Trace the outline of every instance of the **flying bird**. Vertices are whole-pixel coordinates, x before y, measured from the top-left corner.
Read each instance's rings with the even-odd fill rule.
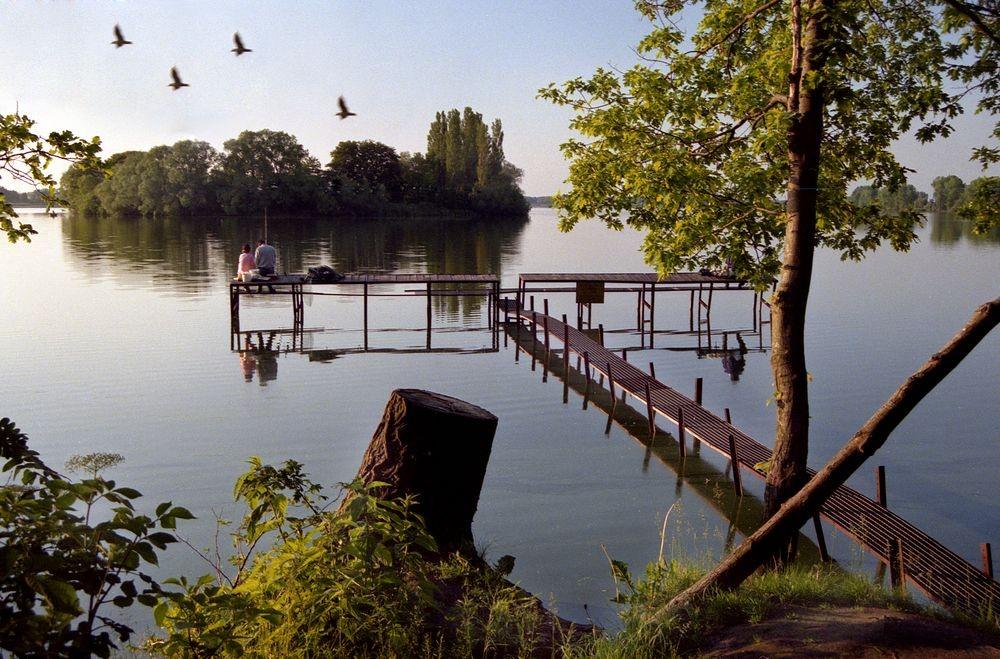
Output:
[[[173,82],[167,85],[171,87],[176,91],[182,87],[190,86],[190,85],[182,81],[175,66],[171,70],[171,75]]]
[[[126,45],[134,43],[125,39],[119,25],[117,23],[114,28],[115,41],[110,42],[118,48]]]
[[[350,116],[356,116],[356,113],[349,111],[343,96],[339,96],[338,103],[341,112],[336,113],[340,118],[342,120]]]
[[[245,47],[241,38],[237,31],[233,36],[233,40],[236,47],[230,50],[238,56],[248,52],[253,52],[252,50]]]

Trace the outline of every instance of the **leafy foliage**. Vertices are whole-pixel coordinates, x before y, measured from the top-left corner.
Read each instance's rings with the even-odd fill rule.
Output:
[[[429,142],[429,154],[397,154],[393,147],[374,141],[342,141],[331,153],[331,160],[325,169],[292,135],[278,130],[244,131],[236,138],[226,141],[221,155],[205,142],[187,140],[142,151],[121,152],[108,158],[105,171],[83,162],[73,166],[61,177],[61,193],[74,210],[85,215],[162,216],[216,213],[241,214],[269,211],[273,213],[344,213],[391,212],[401,205],[421,205],[473,211],[480,214],[525,214],[528,207],[518,186],[522,173],[503,158],[503,130],[498,118],[488,132],[481,116],[467,107],[464,118],[455,110],[454,130],[448,135],[455,171],[446,169]]]
[[[789,178],[788,129],[796,111],[788,97],[792,39],[786,3],[737,0],[710,3],[695,33],[686,36],[671,17],[685,2],[640,0],[635,5],[655,26],[637,47],[643,62],[622,73],[600,68],[591,78],[579,78],[540,90],[540,96],[576,111],[570,126],[581,134],[561,147],[571,162],[569,181],[573,189],[556,198],[564,230],[591,216],[618,230],[626,223],[646,232],[645,258],[665,272],[734,262],[737,274],[765,286],[777,273],[784,240],[785,194]],[[845,258],[857,259],[886,241],[899,250],[910,246],[919,217],[914,211],[888,212],[877,205],[853,206],[846,197],[847,186],[861,179],[893,192],[905,183],[907,171],[889,150],[894,141],[912,129],[921,141],[950,133],[950,119],[961,111],[960,95],[947,92],[942,80],[955,69],[955,52],[944,39],[941,13],[930,3],[851,0],[826,9],[825,66],[805,81],[806,86],[822,84],[825,96],[818,202],[817,243],[840,251]],[[970,83],[988,75],[979,62],[966,78]],[[955,25],[973,41],[966,24]]]
[[[146,643],[149,651],[172,656],[289,656],[410,656],[427,654],[470,655],[512,647],[524,654],[533,646],[539,613],[532,599],[493,573],[456,556],[441,560],[420,518],[411,511],[411,500],[380,500],[374,493],[383,483],[344,485],[346,496],[338,512],[326,511],[327,501],[294,460],[275,468],[252,457],[249,470],[237,481],[234,493],[248,508],[234,535],[236,550],[231,562],[236,571],[232,575],[217,565],[217,573],[192,582],[182,578],[165,582],[178,588],[164,594],[153,615],[167,633]],[[254,554],[262,542],[273,542],[273,548]],[[461,593],[449,601],[447,593]]]
[[[122,608],[138,603],[154,607],[161,586],[145,572],[145,566],[158,564],[157,553],[176,540],[172,532],[177,520],[193,518],[186,509],[162,502],[152,516],[137,513],[133,502],[142,495],[136,490],[118,486],[98,472],[121,461],[117,454],[93,454],[72,459],[71,466],[89,472],[89,477],[74,482],[46,466],[37,453],[28,448],[27,438],[7,417],[0,420],[0,452],[9,481],[0,488],[0,647],[18,656],[109,656],[118,643],[128,641],[133,630],[104,611],[109,603]],[[108,510],[101,522],[96,520],[99,511]]]
[[[17,182],[24,183],[41,189],[40,195],[50,211],[60,200],[56,193],[56,181],[46,170],[53,160],[60,160],[76,163],[85,168],[100,167],[98,155],[101,149],[99,138],[95,137],[90,140],[79,138],[69,131],[51,132],[46,137],[36,132],[34,126],[35,122],[26,115],[17,112],[0,116],[0,180],[6,176]],[[19,222],[14,208],[6,199],[4,194],[0,193],[0,232],[5,234],[10,242],[21,240],[28,242],[36,232],[31,225]]]

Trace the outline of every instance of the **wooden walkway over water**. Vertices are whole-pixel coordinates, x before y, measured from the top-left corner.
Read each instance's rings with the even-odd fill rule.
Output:
[[[619,389],[645,406],[651,437],[656,435],[655,420],[659,415],[678,427],[677,435],[681,457],[685,456],[688,436],[732,460],[735,487],[742,492],[741,471],[764,477],[753,465],[771,460],[771,450],[703,407],[699,390],[694,401],[657,380],[655,374],[644,372],[595,340],[593,332],[574,328],[565,321],[525,308],[515,300],[498,301],[507,322],[512,316],[518,319],[514,329],[517,342],[522,328],[527,333],[523,340],[542,343],[547,351],[552,338],[564,344],[563,359],[568,372],[570,354],[575,353],[582,358],[587,379],[593,371],[606,377],[614,400]],[[992,577],[991,557],[985,556],[983,570],[977,569],[955,553],[878,502],[847,486],[841,486],[822,506],[820,514],[828,521],[889,567],[893,583],[911,582],[934,601],[971,615],[982,615],[1000,610],[1000,585]],[[821,553],[826,554],[822,526],[816,518],[814,522]]]
[[[229,287],[232,338],[241,334],[240,311],[240,300],[243,295],[278,295],[292,297],[293,329],[301,332],[304,325],[304,295],[341,295],[360,296],[363,300],[363,350],[369,350],[369,297],[385,295],[370,292],[371,287],[390,285],[423,285],[424,289],[420,291],[409,291],[408,295],[424,295],[426,299],[426,347],[431,350],[432,311],[432,298],[444,296],[479,296],[486,297],[489,327],[495,330],[497,314],[495,302],[500,297],[500,277],[493,274],[425,274],[350,274],[337,281],[327,282],[309,282],[304,275],[292,274],[278,275],[266,280],[247,282],[231,281]],[[312,289],[319,287],[339,287],[354,287],[353,291],[334,293],[323,293]],[[457,285],[472,285],[473,289],[453,289]],[[493,348],[497,348],[497,332],[493,331]],[[305,291],[304,286],[310,286],[310,291]]]

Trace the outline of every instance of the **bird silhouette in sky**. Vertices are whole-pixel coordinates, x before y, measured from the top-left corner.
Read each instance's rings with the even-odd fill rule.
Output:
[[[337,114],[341,120],[345,119],[350,116],[356,116],[356,113],[349,111],[343,96],[339,96],[338,103],[340,110]]]
[[[236,47],[230,50],[238,56],[248,52],[253,52],[252,50],[245,47],[241,38],[237,31],[233,36],[233,40]]]
[[[110,42],[118,48],[126,45],[134,43],[125,39],[119,25],[117,23],[114,28],[115,41]]]
[[[170,72],[173,80],[168,86],[172,87],[175,91],[183,87],[191,86],[190,85],[182,81],[176,68],[177,67],[172,67]]]

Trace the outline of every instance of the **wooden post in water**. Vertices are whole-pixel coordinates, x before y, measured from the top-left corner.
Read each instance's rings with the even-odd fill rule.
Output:
[[[432,285],[429,280],[426,284],[426,295],[427,299],[426,312],[427,332],[426,343],[427,350],[431,349],[432,314]]]
[[[584,351],[583,356],[585,383],[585,388],[583,400],[583,409],[587,409],[591,386],[591,373],[589,356],[589,352]]]
[[[686,457],[685,423],[684,422],[683,407],[679,406],[677,415],[679,451],[682,458]]]
[[[888,542],[888,558],[890,577],[890,583],[893,590],[904,590],[906,577],[903,556],[903,544],[901,539],[897,538],[891,538]]]
[[[564,353],[563,357],[564,365],[564,369],[566,376],[566,381],[568,384],[569,358],[570,353],[569,348],[569,326],[567,323],[567,314],[562,314],[562,321],[564,326],[563,331]]]
[[[695,384],[695,400],[696,404],[700,406],[702,405],[703,387],[703,378],[697,377]]]
[[[599,324],[599,341],[602,346],[604,346],[605,345],[603,324]]]
[[[988,541],[980,545],[983,567],[983,572],[986,577],[990,579],[994,579],[994,573],[991,549],[991,545]]]
[[[535,310],[535,299],[533,295],[531,295],[530,298],[530,310],[533,311]]]
[[[650,309],[649,328],[650,348],[654,347],[655,335],[655,297],[656,285],[654,282],[650,287]]]
[[[548,360],[550,352],[550,345],[548,327],[548,315],[547,313],[543,315],[543,319],[542,323],[543,327],[543,341],[545,354],[546,364]]]
[[[367,351],[369,347],[368,330],[368,286],[367,282],[363,284],[363,334],[364,350]]]
[[[724,411],[724,415],[725,421],[726,423],[731,425],[731,416],[730,409],[725,407]]]
[[[884,508],[887,507],[886,490],[885,466],[878,466],[876,469],[876,502]]]
[[[814,528],[821,559],[822,562],[830,562],[830,557],[826,545],[824,532],[819,514],[813,516]]]
[[[520,336],[522,321],[520,313],[520,307],[519,307],[515,316],[515,343],[514,360],[516,364],[519,360],[520,344]]]
[[[611,405],[609,409],[607,422],[605,432],[605,434],[609,434],[614,415],[616,409],[617,399],[615,391],[614,380],[611,361],[607,362],[607,370],[610,394],[611,394]]]
[[[646,401],[649,434],[651,443],[655,438],[656,431],[655,428],[655,414],[651,398],[650,383],[648,379],[644,381],[644,390]]]
[[[656,378],[654,362],[649,362],[649,367],[650,377],[655,380]]]
[[[627,356],[627,350],[626,348],[622,348],[622,357],[623,361],[628,361]]]
[[[549,302],[547,298],[543,298],[543,311],[544,315],[548,316],[549,314]]]
[[[735,491],[738,497],[743,497],[743,489],[741,479],[741,474],[735,439],[733,434],[729,432],[728,437],[729,449],[732,467],[732,474]]]

